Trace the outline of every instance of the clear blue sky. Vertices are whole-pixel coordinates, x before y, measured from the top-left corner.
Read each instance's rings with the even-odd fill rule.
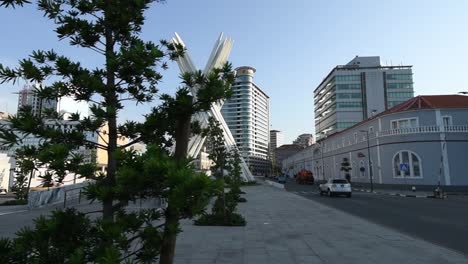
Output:
[[[314,133],[313,114],[313,91],[322,79],[335,65],[344,64],[355,56],[380,55],[383,63],[413,65],[416,94],[451,94],[468,90],[467,65],[468,59],[468,1],[456,0],[381,1],[369,0],[355,1],[265,0],[242,0],[232,1],[210,0],[186,1],[169,0],[164,4],[154,4],[147,14],[147,22],[144,28],[143,39],[150,40],[169,39],[176,30],[186,43],[195,62],[199,67],[203,67],[218,33],[223,32],[234,39],[234,46],[229,59],[236,66],[249,65],[258,69],[254,80],[271,98],[271,128],[284,131],[286,143],[290,142],[300,133]],[[34,49],[54,49],[64,54],[82,61],[85,65],[94,66],[101,64],[102,60],[93,53],[68,46],[66,41],[57,42],[51,23],[32,7],[14,10],[0,8],[0,63],[15,66],[17,59],[25,57]],[[16,111],[17,95],[11,94],[19,89],[19,85],[7,84],[0,86],[0,110]],[[164,72],[164,80],[160,87],[162,92],[172,92],[179,85],[177,64],[172,64],[170,70]],[[149,106],[130,106],[123,114],[124,119],[141,119],[141,115],[148,112]]]

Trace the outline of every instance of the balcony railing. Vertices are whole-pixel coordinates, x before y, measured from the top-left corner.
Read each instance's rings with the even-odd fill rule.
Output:
[[[468,132],[468,125],[458,125],[454,126],[445,126],[444,128],[446,132]]]
[[[430,133],[449,132],[468,132],[468,125],[458,125],[454,126],[426,126],[416,127],[404,128],[385,130],[377,132],[377,137],[388,136],[398,135],[411,134]]]

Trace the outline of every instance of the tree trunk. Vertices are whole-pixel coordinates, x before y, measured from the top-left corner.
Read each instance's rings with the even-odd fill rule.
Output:
[[[222,161],[221,171],[222,187],[222,193],[223,211],[223,218],[226,223],[226,204],[225,189],[225,185],[224,172],[225,160],[223,156]]]
[[[165,215],[165,226],[164,230],[162,243],[160,257],[160,264],[172,264],[174,259],[176,242],[177,233],[177,229],[174,227],[178,227],[178,217],[175,213],[170,204],[169,204],[166,210]]]
[[[28,180],[28,184],[27,189],[25,196],[25,200],[28,200],[30,188],[32,178],[34,175],[35,169],[33,168],[30,174],[30,176]]]
[[[187,157],[189,140],[190,139],[191,117],[192,116],[188,117],[183,117],[176,121],[175,135],[176,143],[175,149],[174,158],[179,162],[183,160]]]
[[[160,264],[172,264],[174,259],[176,242],[177,232],[177,228],[179,224],[179,216],[176,211],[171,205],[170,200],[167,209],[166,207],[165,216],[165,224],[161,249],[160,258]],[[175,135],[176,144],[174,157],[176,161],[182,163],[182,161],[186,159],[187,155],[190,136],[191,120],[191,116],[180,117],[176,122]]]
[[[111,0],[106,0],[105,28],[105,46],[106,68],[107,72],[106,81],[106,85],[107,91],[105,97],[106,109],[108,125],[108,146],[107,153],[108,157],[107,168],[107,173],[105,181],[106,185],[111,188],[115,186],[117,165],[116,159],[117,141],[117,122],[116,118],[118,109],[117,108],[118,100],[115,89],[115,68],[113,60],[115,55],[114,52],[114,41],[111,23],[109,19],[110,14],[107,14],[111,8],[112,2]],[[103,199],[103,219],[110,221],[113,221],[114,212],[113,205],[113,196],[112,194]]]

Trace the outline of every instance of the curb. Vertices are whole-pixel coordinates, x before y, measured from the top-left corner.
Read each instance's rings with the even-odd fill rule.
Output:
[[[284,185],[285,184],[282,184],[275,182],[267,180],[265,180],[265,182],[266,184],[274,187],[277,188],[285,190]]]
[[[393,193],[373,191],[372,193],[386,195],[402,197],[419,198],[430,198],[434,199],[436,198],[432,195],[419,195],[407,194]],[[353,188],[353,191],[355,191],[371,193],[371,191],[366,189],[363,189]],[[446,196],[445,198],[447,198]]]

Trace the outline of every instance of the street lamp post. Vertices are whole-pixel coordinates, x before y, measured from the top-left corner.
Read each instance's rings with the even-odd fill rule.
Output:
[[[373,192],[373,176],[372,163],[370,155],[370,147],[369,136],[369,132],[366,130],[361,130],[361,132],[365,132],[366,134],[367,148],[368,156],[369,170],[370,182],[371,192]]]

